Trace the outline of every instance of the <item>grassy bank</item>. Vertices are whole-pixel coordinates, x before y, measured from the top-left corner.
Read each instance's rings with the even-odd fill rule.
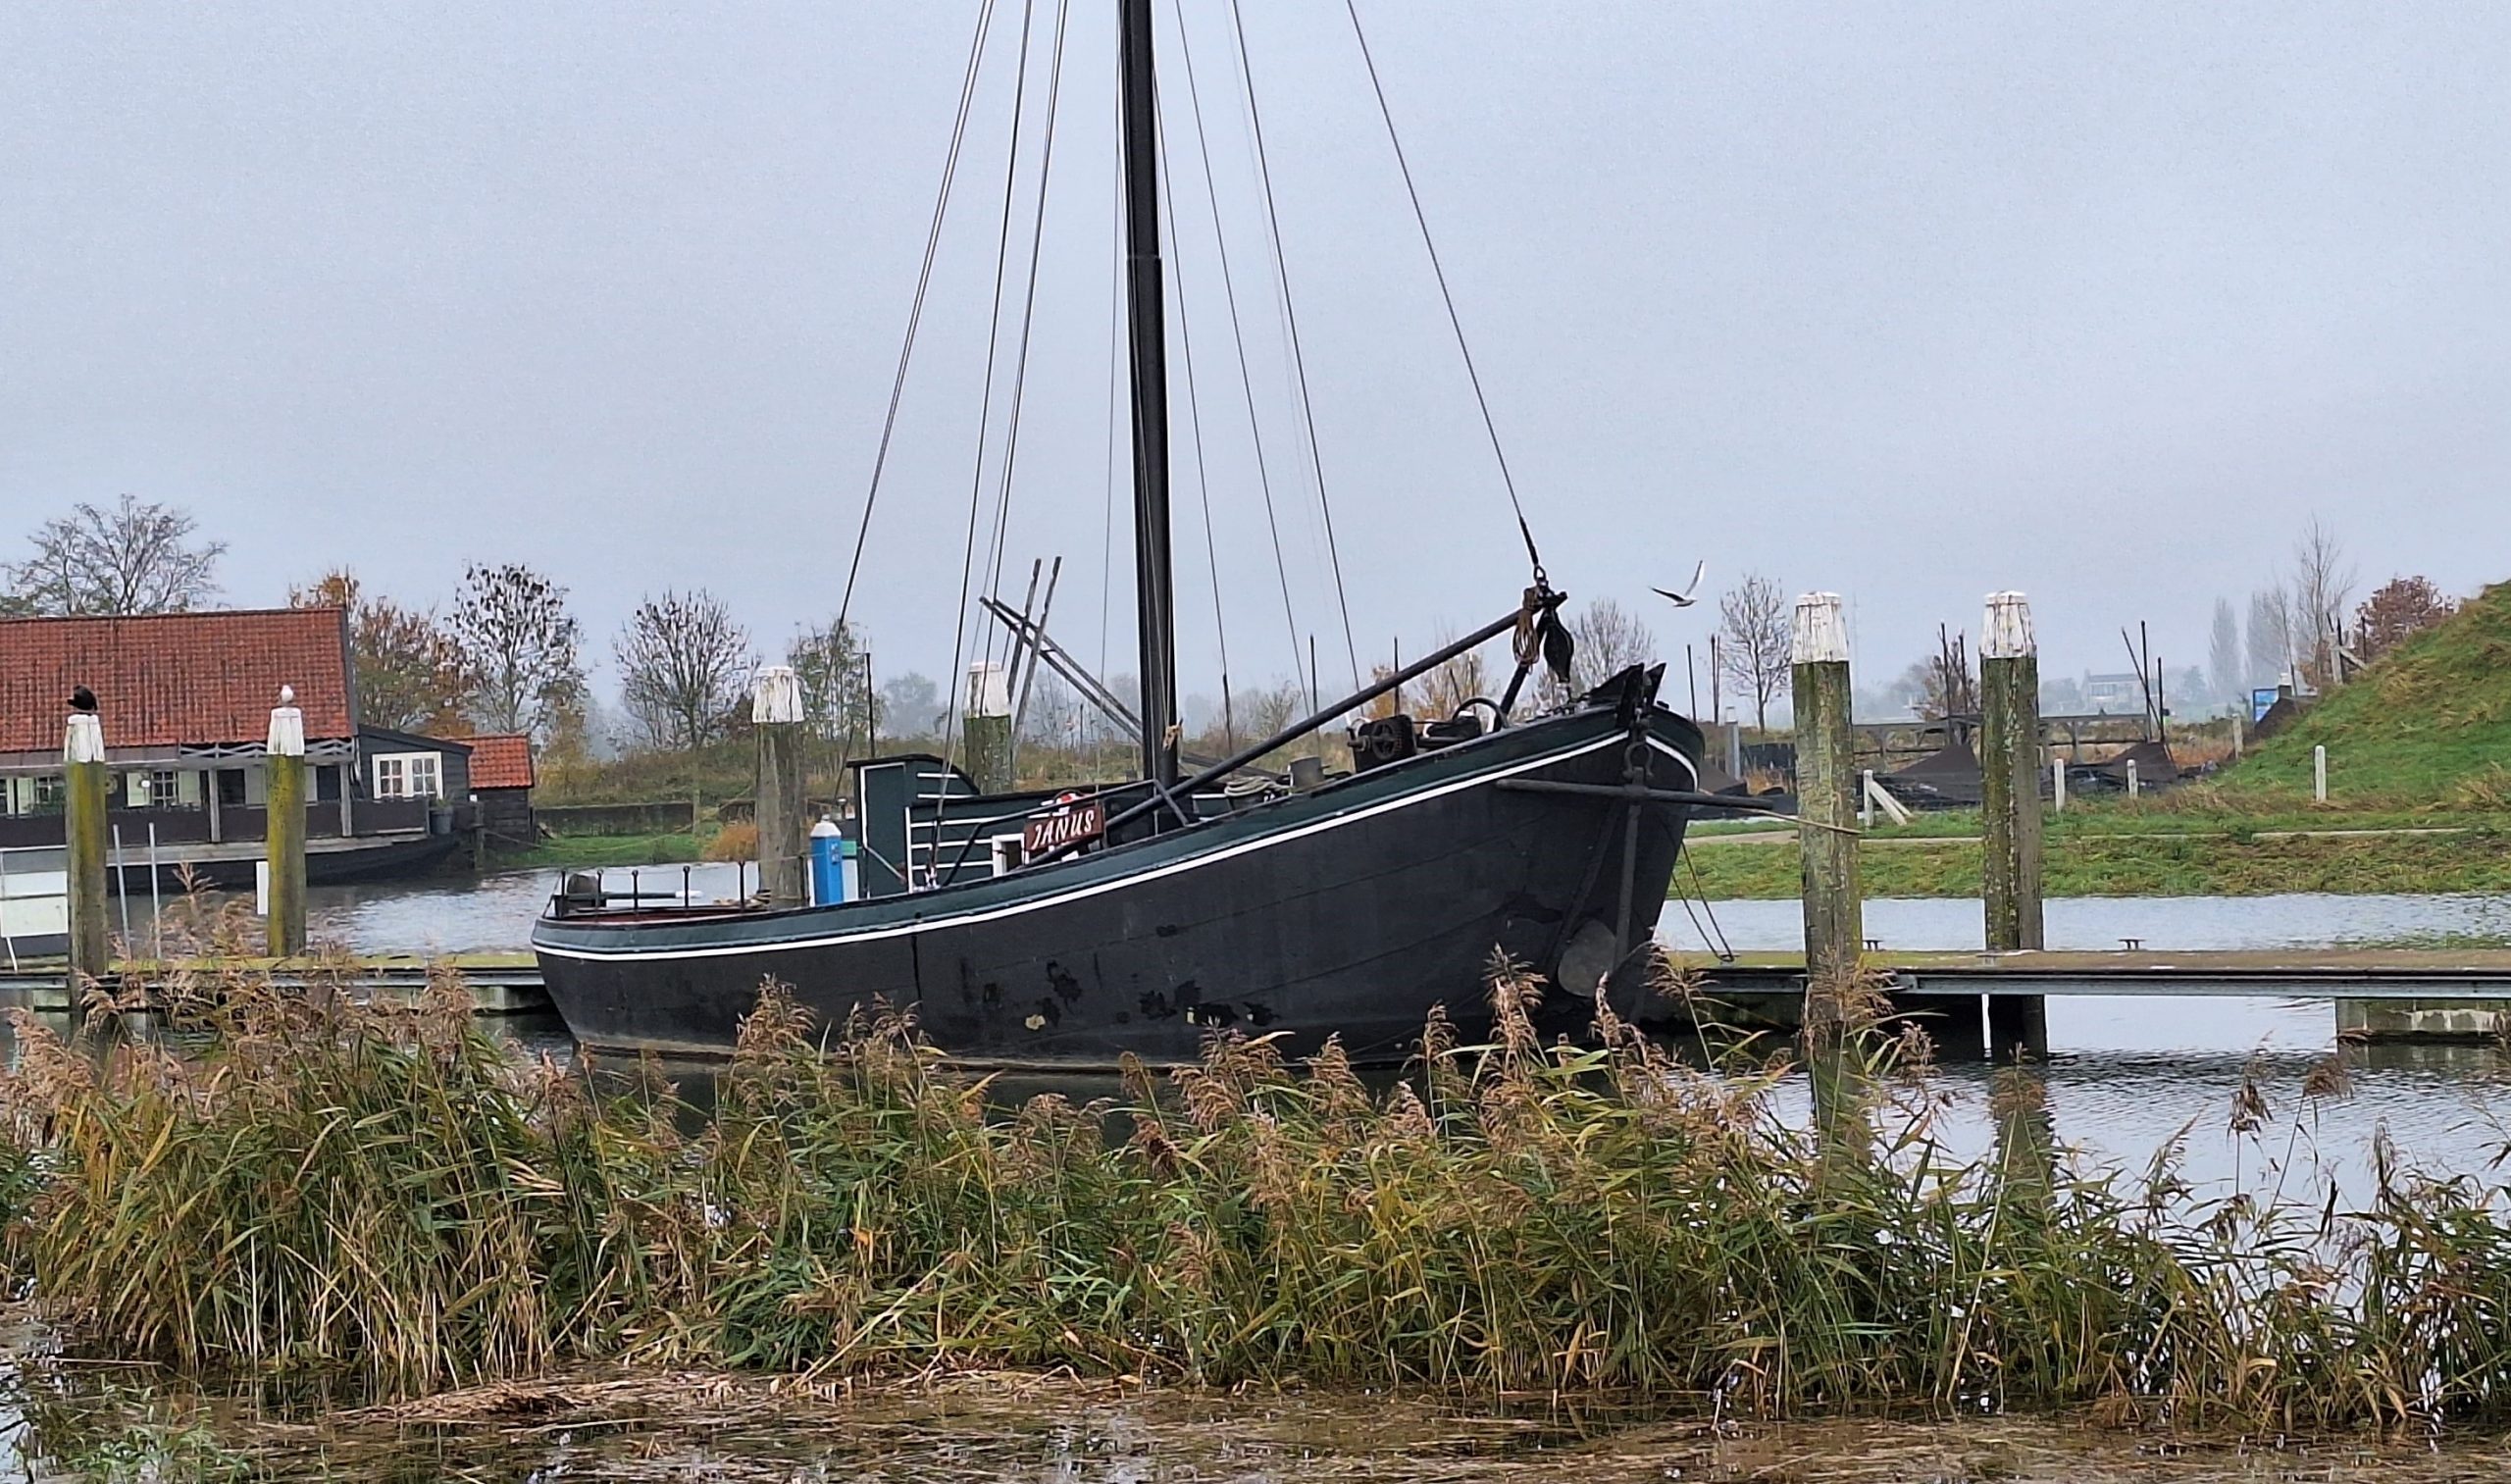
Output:
[[[565,869],[637,866],[700,860],[711,836],[701,836],[688,831],[639,835],[545,838],[529,851],[501,853],[495,858],[498,867],[512,869]]]
[[[2328,747],[2330,798],[2339,805],[2362,808],[2500,810],[2511,804],[2511,585],[2502,583],[2468,600],[2456,615],[2413,638],[2302,714],[2290,728],[2257,746],[2248,757],[2223,775],[2219,787],[2226,795],[2246,800],[2309,800],[2313,785],[2313,748]]]
[[[2386,1160],[2362,1209],[2189,1203],[2166,1152],[2145,1182],[2077,1177],[2049,1156],[2035,1084],[2018,1072],[1998,1092],[1999,1151],[1958,1161],[1932,1141],[1922,1060],[1907,1043],[1876,1041],[1855,996],[1816,1022],[1845,1027],[1851,1108],[1820,1137],[1774,1116],[1770,1068],[1692,1073],[1608,1019],[1592,1049],[1540,1046],[1520,1007],[1533,986],[1496,976],[1497,1045],[1458,1049],[1434,1020],[1419,1077],[1378,1094],[1331,1053],[1293,1068],[1265,1044],[1224,1040],[1165,1087],[1131,1078],[1123,1139],[1108,1138],[1110,1108],[1042,1098],[1003,1117],[897,1026],[864,1027],[822,1056],[818,1030],[770,993],[701,1120],[657,1086],[607,1099],[548,1063],[516,1064],[473,1027],[462,988],[448,980],[415,1009],[364,1008],[332,992],[284,999],[248,976],[193,987],[175,1018],[216,1039],[193,1060],[136,1044],[98,1063],[21,1017],[21,1060],[1,1079],[0,1217],[15,1273],[77,1349],[119,1358],[348,1378],[403,1395],[590,1360],[861,1374],[1062,1365],[1086,1375],[1650,1397],[1741,1415],[1838,1407],[1983,1410],[2093,1404],[2111,1417],[2300,1428],[2495,1419],[2511,1396],[2511,1236],[2493,1216],[2493,1185],[2420,1181]],[[2344,1090],[2332,1059],[2291,1113]]]
[[[2053,896],[2256,896],[2288,893],[2402,893],[2511,892],[2511,836],[2487,827],[2457,834],[2281,835],[2245,830],[2199,834],[2147,831],[2127,833],[2053,832],[2044,843],[2045,892]],[[1871,897],[1963,897],[1979,896],[1982,852],[1976,840],[1876,842],[1860,853],[1864,893]],[[1792,844],[1709,844],[1690,850],[1676,887],[1717,899],[1795,897],[1800,891],[1798,848]]]

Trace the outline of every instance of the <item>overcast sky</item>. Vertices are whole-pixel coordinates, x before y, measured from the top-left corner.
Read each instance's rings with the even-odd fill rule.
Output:
[[[1750,570],[1849,594],[1866,678],[1897,671],[1999,588],[2032,594],[2050,670],[2115,667],[2118,626],[2147,618],[2172,662],[2202,661],[2212,600],[2259,586],[2314,512],[2348,541],[2367,580],[2417,571],[2461,591],[2511,574],[2511,7],[2491,5],[1700,5],[1366,0],[1359,6],[1533,528],[1559,586],[1641,607],[1673,659],[1711,626],[1647,595],[1708,561],[1712,589]],[[863,499],[977,8],[974,0],[784,5],[13,4],[0,7],[0,554],[44,517],[126,491],[184,506],[230,546],[226,598],[256,605],[336,563],[400,598],[441,601],[469,560],[527,560],[572,587],[597,654],[641,593],[672,586],[719,592],[767,647],[835,610]],[[1340,0],[1258,0],[1247,35],[1354,628],[1363,663],[1504,610],[1525,564]],[[1288,673],[1299,635],[1317,634],[1329,686],[1347,662],[1290,381],[1227,7],[1183,0],[1217,190],[1206,191],[1168,0],[1160,1],[1173,185],[1217,562],[1209,562],[1181,390],[1177,540],[1185,689],[1210,689],[1213,564],[1240,683]],[[1006,550],[1016,590],[1033,555],[1067,559],[1053,629],[1083,656],[1131,647],[1121,512],[1111,632],[1102,637],[1113,186],[1112,0],[1073,0]],[[1002,0],[856,607],[887,672],[948,668],[966,534],[1020,13]],[[1295,611],[1287,622],[1212,242],[1218,195]],[[1038,5],[1011,305],[1021,299],[1052,8]]]

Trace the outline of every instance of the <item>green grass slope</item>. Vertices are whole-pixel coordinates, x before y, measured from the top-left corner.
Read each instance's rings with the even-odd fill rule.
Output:
[[[2486,588],[2452,618],[2408,641],[2304,714],[2293,727],[2265,742],[2217,781],[2223,794],[2252,802],[2280,796],[2308,799],[2312,789],[2313,747],[2324,743],[2329,748],[2331,804],[2342,807],[2407,809],[2442,812],[2496,811],[2511,806],[2511,582]]]

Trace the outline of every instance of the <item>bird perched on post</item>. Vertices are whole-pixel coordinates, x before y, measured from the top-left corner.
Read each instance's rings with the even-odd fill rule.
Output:
[[[84,714],[96,714],[99,708],[97,697],[86,685],[77,686],[68,700],[69,707],[74,711]]]

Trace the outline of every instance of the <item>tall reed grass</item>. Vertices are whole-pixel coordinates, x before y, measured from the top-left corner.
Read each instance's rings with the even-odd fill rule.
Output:
[[[1774,1114],[1781,1065],[1686,1066],[1603,1010],[1591,1046],[1541,1045],[1526,1010],[1542,987],[1503,964],[1492,974],[1493,1041],[1464,1047],[1434,1017],[1415,1077],[1375,1092],[1334,1048],[1295,1065],[1269,1041],[1217,1037],[1195,1068],[1130,1078],[1120,1107],[1042,1097],[1007,1114],[895,1020],[823,1030],[769,985],[702,1119],[656,1080],[604,1094],[547,1061],[520,1061],[472,1023],[468,995],[447,975],[412,1007],[358,1004],[335,980],[295,997],[245,974],[178,986],[170,1017],[213,1038],[187,1053],[129,1040],[95,1057],[20,1017],[21,1063],[0,1080],[5,1251],[47,1312],[82,1347],[187,1366],[345,1375],[404,1395],[589,1359],[846,1372],[1051,1365],[1215,1384],[1252,1380],[1636,1395],[1763,1416],[1835,1407],[2037,1407],[2090,1403],[2118,1416],[2315,1428],[2497,1417],[2511,1380],[2511,1247],[2495,1187],[2413,1177],[2385,1158],[2365,1210],[2192,1202],[2165,1157],[2140,1179],[2079,1174],[2058,1157],[2029,1073],[2000,1081],[1993,1155],[1957,1163],[1930,1136],[1922,1043],[1886,1037],[1843,995],[1846,1110],[1820,1135]]]

